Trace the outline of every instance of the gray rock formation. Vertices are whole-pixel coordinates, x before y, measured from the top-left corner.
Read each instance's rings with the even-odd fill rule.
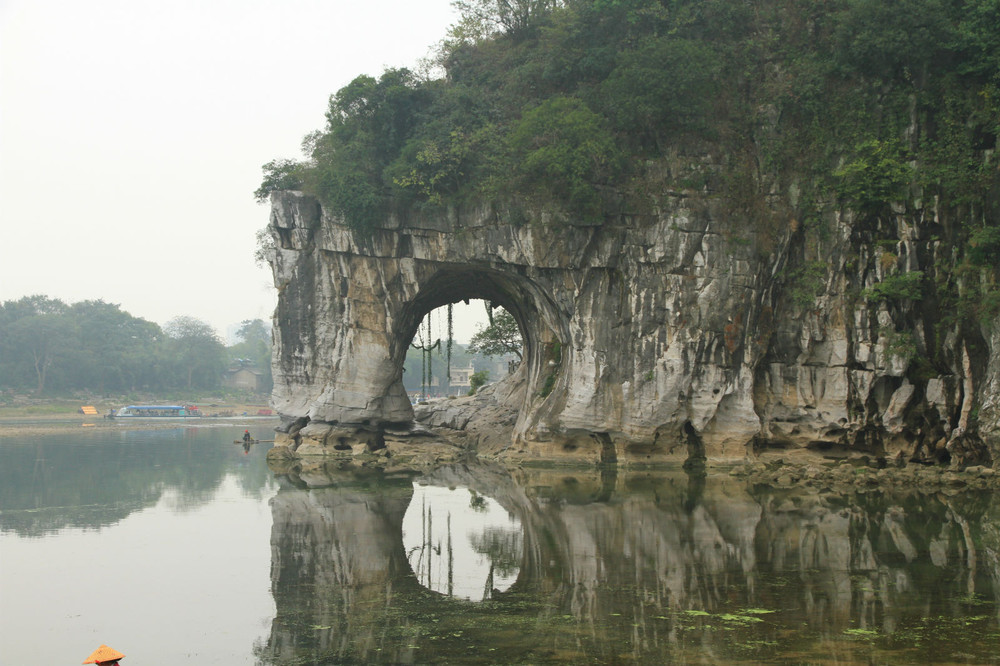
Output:
[[[404,355],[422,317],[434,308],[464,299],[481,298],[508,309],[517,319],[525,342],[524,364],[500,403],[514,418],[505,451],[521,456],[630,462],[704,458],[739,461],[765,446],[857,450],[881,456],[971,463],[992,461],[1000,452],[1000,323],[982,333],[942,325],[936,302],[868,299],[863,291],[893,276],[922,272],[926,280],[950,260],[946,247],[932,236],[933,212],[915,203],[897,211],[877,234],[848,214],[829,212],[821,246],[807,248],[795,220],[766,243],[747,224],[744,230],[719,198],[687,192],[664,196],[655,215],[619,217],[599,225],[510,221],[504,211],[487,208],[384,221],[384,227],[358,234],[324,211],[315,199],[293,191],[272,194],[273,275],[280,296],[275,314],[274,403],[284,422],[276,445],[297,448],[300,455],[342,448],[379,449],[385,427],[406,427],[415,418],[401,382]],[[453,414],[439,425],[469,426]]]

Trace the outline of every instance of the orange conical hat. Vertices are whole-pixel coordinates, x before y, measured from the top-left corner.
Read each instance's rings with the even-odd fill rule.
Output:
[[[125,655],[106,645],[102,645],[89,656],[88,659],[82,662],[83,664],[98,663],[107,661],[111,661],[124,658]]]

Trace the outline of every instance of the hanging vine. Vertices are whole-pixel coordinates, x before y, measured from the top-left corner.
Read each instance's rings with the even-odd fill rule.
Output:
[[[447,307],[447,378],[449,387],[450,389],[451,373],[451,363],[453,343],[453,304],[449,303]]]
[[[432,353],[434,349],[440,349],[441,343],[440,338],[431,345],[430,341],[432,338],[431,317],[431,313],[428,314],[418,327],[417,334],[417,338],[420,344],[411,343],[411,347],[421,351],[421,393],[422,399],[426,399],[428,386],[432,385],[433,374],[432,363]],[[424,325],[426,322],[426,338],[424,331]]]

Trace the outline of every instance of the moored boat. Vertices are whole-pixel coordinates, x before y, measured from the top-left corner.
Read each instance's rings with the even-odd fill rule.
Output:
[[[128,405],[108,414],[108,418],[119,419],[178,419],[199,418],[203,416],[198,407],[193,405]]]

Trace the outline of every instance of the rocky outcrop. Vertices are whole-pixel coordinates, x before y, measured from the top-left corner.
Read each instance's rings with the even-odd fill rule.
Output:
[[[490,446],[506,455],[616,462],[747,458],[763,447],[859,450],[880,457],[987,464],[999,453],[1000,336],[995,325],[985,336],[943,324],[935,300],[866,298],[871,287],[904,274],[934,280],[934,270],[953,259],[937,236],[933,212],[915,201],[874,222],[831,210],[821,222],[829,230],[807,246],[795,219],[766,239],[719,198],[692,192],[669,192],[651,215],[621,215],[596,226],[556,220],[516,222],[502,209],[484,208],[385,220],[383,227],[358,233],[334,218],[313,198],[293,191],[272,194],[273,274],[280,297],[274,320],[274,403],[284,422],[276,442],[303,455],[347,448],[378,450],[387,431],[412,428],[414,413],[401,384],[404,354],[424,315],[439,305],[480,297],[509,310],[519,323],[525,343],[525,362],[499,401],[512,419],[506,446]],[[454,413],[437,424],[457,432],[469,425]]]
[[[996,464],[1000,459],[1000,318],[997,318],[984,332],[992,352],[985,370],[980,391],[979,430],[984,436],[988,454]]]

